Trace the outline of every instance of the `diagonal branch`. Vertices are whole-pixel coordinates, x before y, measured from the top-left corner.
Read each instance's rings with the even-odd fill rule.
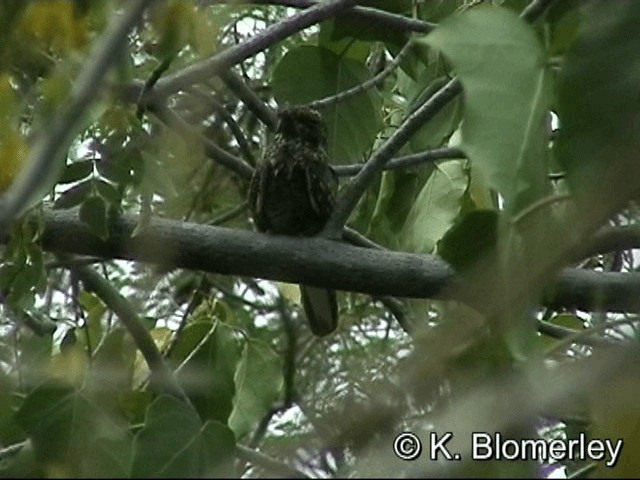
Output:
[[[119,318],[132,337],[137,347],[142,354],[152,374],[151,382],[157,391],[169,393],[190,404],[188,398],[176,380],[171,370],[165,362],[148,331],[127,299],[120,294],[111,283],[88,266],[79,266],[72,269],[84,284],[86,289],[94,292]]]
[[[254,169],[242,159],[231,154],[208,139],[189,125],[178,115],[172,110],[164,105],[159,104],[155,104],[149,108],[164,124],[187,136],[196,137],[202,142],[206,155],[235,173],[242,178],[246,179],[250,179]]]
[[[459,94],[463,90],[460,83],[455,77],[442,87],[415,111],[408,115],[398,128],[369,159],[362,169],[352,180],[343,191],[339,198],[335,209],[322,234],[328,238],[338,238],[351,213],[377,173],[382,171],[395,152],[399,150],[423,124],[433,118],[445,105]],[[540,16],[553,0],[534,0],[521,12],[521,18],[531,23]]]
[[[372,25],[378,26],[383,29],[392,29],[401,31],[427,33],[437,26],[432,23],[383,10],[369,7],[360,6],[356,6],[344,13],[345,17],[353,19],[364,20],[368,21]],[[246,3],[257,4],[286,6],[296,8],[310,8],[320,3],[314,0],[252,0]],[[237,3],[237,0],[210,0],[206,3],[217,4]]]
[[[398,151],[424,123],[432,118],[452,99],[462,90],[460,83],[455,79],[451,80],[416,110],[407,117],[400,126],[369,159],[358,173],[342,192],[331,217],[324,231],[327,236],[331,238],[336,237],[343,227],[352,211],[377,173],[383,169],[394,153]]]
[[[385,80],[398,66],[407,56],[411,50],[412,44],[410,39],[402,48],[389,64],[378,74],[361,84],[327,97],[316,100],[307,104],[308,108],[322,109],[344,101],[370,89],[381,85]]]
[[[227,87],[239,98],[244,102],[248,109],[254,113],[258,119],[259,119],[271,130],[275,129],[277,122],[277,117],[271,108],[258,96],[254,90],[250,88],[238,74],[230,69],[220,73],[220,77]]]
[[[176,73],[158,81],[155,87],[151,92],[151,98],[162,98],[197,83],[208,80],[212,77],[281,40],[316,23],[334,16],[341,11],[355,5],[358,0],[333,0],[320,3],[268,27],[260,33],[240,44],[235,45],[204,61],[191,65]],[[139,93],[142,87],[137,81],[135,86]]]

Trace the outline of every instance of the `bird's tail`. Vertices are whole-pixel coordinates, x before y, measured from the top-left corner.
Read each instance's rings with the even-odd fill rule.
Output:
[[[317,336],[324,336],[330,334],[337,328],[338,322],[338,315],[336,291],[327,289],[300,285],[302,303],[312,332]]]

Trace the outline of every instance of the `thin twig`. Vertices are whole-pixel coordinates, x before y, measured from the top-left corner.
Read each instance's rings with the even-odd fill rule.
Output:
[[[240,203],[229,209],[225,212],[210,220],[207,224],[213,226],[220,225],[234,218],[239,215],[246,210],[248,204],[247,200]]]
[[[242,159],[229,153],[202,135],[189,125],[178,115],[175,112],[164,105],[154,104],[150,109],[160,120],[168,126],[175,129],[185,135],[196,138],[203,143],[206,155],[231,170],[241,177],[247,179],[251,178],[254,169]]]
[[[400,149],[423,124],[435,116],[447,103],[461,92],[462,88],[457,79],[452,79],[439,90],[423,104],[409,115],[405,119],[395,132],[384,142],[342,192],[337,202],[336,207],[322,234],[330,239],[336,237],[343,227],[352,211],[377,173],[381,171],[394,153]]]
[[[384,247],[374,242],[356,230],[349,227],[345,227],[343,231],[343,239],[354,245],[370,248],[384,250]]]
[[[640,322],[640,317],[627,318],[603,323],[575,333],[566,337],[561,341],[546,352],[545,351],[545,356],[549,356],[562,350],[574,343],[584,343],[590,339],[588,338],[595,334],[604,332],[605,330],[613,328],[620,325],[636,323]]]
[[[287,464],[259,452],[250,449],[241,445],[236,445],[236,452],[239,457],[253,464],[277,475],[283,476],[285,478],[309,478],[305,473]]]
[[[458,80],[455,78],[449,81],[413,112],[408,115],[392,135],[384,142],[342,192],[338,200],[334,211],[321,234],[328,238],[337,238],[351,213],[377,173],[383,170],[393,154],[400,149],[423,124],[433,118],[439,111],[462,91],[462,86]],[[537,17],[543,13],[552,0],[535,0],[521,12],[521,18],[532,23]]]
[[[412,42],[408,41],[388,65],[383,70],[373,77],[363,83],[338,93],[309,103],[308,107],[316,109],[322,109],[337,104],[382,84],[386,78],[390,75],[407,56],[412,46]]]
[[[399,14],[373,8],[361,6],[357,6],[347,10],[344,14],[345,17],[353,19],[365,20],[384,29],[392,29],[401,31],[412,32],[427,33],[435,28],[435,24]],[[313,0],[253,0],[246,2],[253,4],[276,5],[297,8],[308,8],[316,5],[320,2]],[[216,4],[237,3],[237,0],[210,0],[205,3]]]
[[[208,80],[213,76],[218,75],[222,72],[291,35],[319,22],[332,17],[357,3],[357,0],[333,0],[317,4],[309,8],[268,27],[261,32],[250,38],[240,44],[232,46],[208,59],[189,66],[179,72],[161,79],[151,93],[151,98],[162,98],[197,83]],[[135,88],[142,89],[140,82],[135,82]]]
[[[405,332],[410,335],[412,334],[415,328],[414,327],[407,317],[404,305],[401,301],[393,297],[387,296],[382,296],[378,297],[373,297],[380,301],[391,313],[395,318],[398,323]]]
[[[245,159],[250,165],[255,165],[256,161],[249,143],[244,133],[231,114],[222,103],[217,100],[213,95],[206,93],[201,87],[195,87],[191,90],[206,102],[210,103],[215,111],[219,114],[222,119],[227,125]]]
[[[393,158],[386,163],[382,170],[389,170],[409,167],[444,159],[461,159],[466,158],[466,154],[461,149],[454,147],[441,147],[399,157]],[[355,175],[362,170],[365,164],[352,164],[350,165],[338,165],[332,167],[338,176],[350,176]]]
[[[577,343],[592,346],[612,346],[620,343],[600,338],[589,338],[589,336],[583,337],[580,335],[586,331],[580,331],[554,324],[550,322],[542,320],[537,320],[537,330],[541,333],[557,339],[562,340],[571,337],[578,340],[571,343]]]

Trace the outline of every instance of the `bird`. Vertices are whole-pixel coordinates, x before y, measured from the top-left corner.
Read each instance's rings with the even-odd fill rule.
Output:
[[[336,175],[328,160],[326,126],[318,110],[303,106],[291,106],[280,109],[277,113],[278,121],[273,139],[265,148],[252,176],[249,187],[248,203],[256,228],[261,232],[293,236],[314,236],[322,230],[333,211],[338,184]],[[317,336],[326,336],[334,331],[338,324],[338,314],[336,292],[330,289],[300,285],[302,303],[311,331]]]

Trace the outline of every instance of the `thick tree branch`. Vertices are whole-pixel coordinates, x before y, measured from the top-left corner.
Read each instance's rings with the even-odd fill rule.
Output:
[[[47,211],[44,215],[43,246],[49,250],[96,256],[134,260],[223,274],[255,277],[370,294],[379,296],[388,295],[402,297],[431,298],[457,290],[445,288],[457,280],[452,269],[442,260],[434,256],[359,247],[320,238],[275,236],[231,229],[154,218],[148,227],[134,238],[130,237],[136,225],[136,217],[130,216],[111,222],[109,240],[105,242],[96,237],[78,220],[77,211]],[[561,273],[557,282],[549,289],[545,304],[557,308],[601,309],[611,311],[631,311],[640,308],[640,274],[600,272],[572,269],[566,269]]]
[[[640,248],[640,224],[633,224],[616,227],[607,227],[600,230],[591,237],[590,241],[585,243],[584,250],[576,253],[576,259],[580,259],[585,258],[599,254]]]

